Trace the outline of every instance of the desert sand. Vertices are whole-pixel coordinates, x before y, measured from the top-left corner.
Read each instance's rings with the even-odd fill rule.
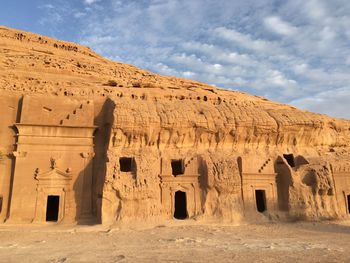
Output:
[[[0,227],[0,262],[116,262],[283,262],[287,263],[302,262],[350,262],[349,250],[350,238],[350,221],[334,222],[305,222],[283,223],[279,222],[255,223],[240,225],[204,224],[189,220],[191,221],[168,221],[162,224],[152,226],[104,227],[100,225],[94,226],[70,226],[54,225],[42,226]]]

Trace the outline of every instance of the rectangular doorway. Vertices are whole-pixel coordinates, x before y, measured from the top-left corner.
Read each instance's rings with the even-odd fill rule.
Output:
[[[255,190],[255,194],[256,204],[257,211],[261,213],[267,210],[266,207],[266,199],[265,190]]]
[[[350,215],[350,195],[347,195],[347,204],[348,212]]]
[[[2,209],[3,198],[1,195],[0,197],[0,215],[2,211]]]
[[[46,221],[51,221],[56,222],[58,221],[59,207],[59,201],[60,197],[55,195],[49,195],[47,199],[46,217]]]
[[[176,192],[175,193],[175,198],[174,196],[175,205],[174,218],[184,220],[182,219],[186,219],[188,217],[187,208],[186,192],[178,191]]]

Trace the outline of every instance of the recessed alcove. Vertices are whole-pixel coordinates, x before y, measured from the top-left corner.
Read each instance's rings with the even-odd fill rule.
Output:
[[[295,167],[294,156],[293,154],[283,154],[283,156],[287,162],[291,167]]]
[[[123,172],[131,172],[133,167],[133,158],[129,157],[121,157],[119,160],[120,167],[120,171]]]
[[[179,159],[175,160],[171,160],[172,174],[172,175],[176,177],[177,176],[182,175],[184,173],[183,160]]]

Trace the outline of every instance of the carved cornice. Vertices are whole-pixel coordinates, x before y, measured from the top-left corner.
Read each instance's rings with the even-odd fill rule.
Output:
[[[188,175],[184,175],[175,177],[171,175],[158,175],[159,178],[161,183],[186,183],[184,184],[190,183],[194,183],[198,182],[200,176],[199,174],[195,174],[191,175],[187,174]]]
[[[94,152],[83,152],[79,154],[81,155],[80,156],[85,159],[86,158],[92,158],[96,155],[95,154]]]
[[[21,151],[15,151],[11,154],[15,157],[18,158],[23,158],[27,156],[27,152]]]

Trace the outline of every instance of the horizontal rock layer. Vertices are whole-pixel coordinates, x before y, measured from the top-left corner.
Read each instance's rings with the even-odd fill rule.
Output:
[[[225,90],[191,80],[162,76],[125,64],[109,61],[96,54],[87,47],[0,26],[0,112],[3,117],[0,121],[0,156],[2,179],[0,186],[0,198],[2,205],[0,220],[10,220],[27,222],[45,220],[46,204],[50,195],[59,196],[61,206],[57,212],[58,220],[79,221],[93,216],[106,223],[121,220],[176,217],[177,207],[185,204],[187,217],[236,221],[266,210],[273,216],[286,212],[289,216],[308,219],[337,218],[346,215],[347,197],[350,193],[350,121],[304,111],[259,97],[232,90]],[[21,212],[22,202],[30,202],[29,206]],[[52,183],[45,183],[46,177],[52,176]],[[58,193],[55,184],[65,190]],[[176,169],[180,171],[179,177],[173,173]]]

